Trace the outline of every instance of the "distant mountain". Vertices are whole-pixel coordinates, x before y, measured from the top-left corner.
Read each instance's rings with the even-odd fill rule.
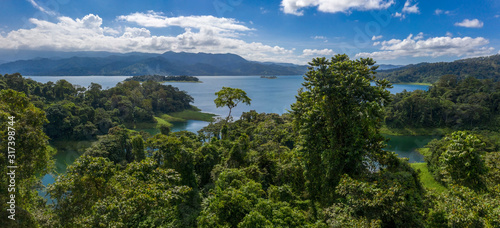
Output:
[[[412,64],[398,68],[380,71],[379,71],[376,78],[384,78],[394,83],[408,83],[412,82],[433,83],[437,81],[442,76],[448,74],[456,75],[460,78],[472,77],[480,79],[491,79],[495,81],[500,81],[500,55],[491,55],[493,56],[463,59],[450,62],[426,63]]]
[[[285,75],[298,75],[303,74],[307,71],[307,67],[298,65],[274,63],[264,63],[249,61],[235,54],[218,54],[174,52],[167,52],[162,54],[132,53],[121,54],[105,52],[40,52],[40,57],[27,60],[19,60],[0,64],[0,74],[19,72],[24,75],[37,76],[74,76],[97,75],[141,75],[150,74],[173,75]],[[33,56],[36,52],[32,52],[20,53],[26,56]]]
[[[387,70],[403,67],[403,65],[399,65],[385,64],[379,64],[381,65],[377,65],[380,67],[376,70],[378,71]]]

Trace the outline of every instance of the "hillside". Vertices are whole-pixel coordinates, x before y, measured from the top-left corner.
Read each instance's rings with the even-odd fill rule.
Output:
[[[83,55],[77,53],[72,57],[58,57],[54,56],[43,58],[37,58],[26,60],[19,60],[1,64],[0,67],[0,74],[14,73],[18,72],[24,75],[41,76],[74,76],[97,75],[133,75],[157,74],[166,75],[296,75],[305,73],[307,69],[306,66],[264,63],[249,61],[235,54],[218,54],[174,52],[167,52],[163,54],[151,54],[137,53],[117,54],[109,55],[109,53],[91,56],[88,52]]]
[[[413,64],[394,69],[379,71],[377,77],[380,78],[385,78],[394,83],[408,83],[413,82],[430,83],[434,83],[443,75],[450,74],[458,76],[460,80],[467,77],[473,77],[479,79],[491,79],[495,81],[500,81],[500,55],[491,55],[493,56],[464,59],[451,62],[425,63]]]

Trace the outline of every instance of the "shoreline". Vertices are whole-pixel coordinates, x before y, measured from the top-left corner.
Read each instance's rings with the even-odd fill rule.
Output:
[[[390,128],[386,126],[388,125],[383,124],[380,129],[380,133],[382,134],[394,136],[443,136],[452,132],[453,132],[453,130],[448,128]]]
[[[428,83],[414,82],[410,82],[406,83],[407,82],[403,83],[391,83],[391,84],[406,85],[420,85],[431,86],[434,84],[432,83]]]

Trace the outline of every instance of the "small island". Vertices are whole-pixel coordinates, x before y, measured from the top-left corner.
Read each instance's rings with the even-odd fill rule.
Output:
[[[275,79],[278,77],[274,75],[270,76],[267,76],[263,75],[259,77],[262,78],[271,79]]]
[[[197,77],[191,76],[182,75],[178,76],[173,76],[153,75],[143,75],[139,76],[134,76],[130,78],[125,79],[125,81],[137,81],[141,82],[150,81],[161,82],[159,83],[166,82],[201,82]]]

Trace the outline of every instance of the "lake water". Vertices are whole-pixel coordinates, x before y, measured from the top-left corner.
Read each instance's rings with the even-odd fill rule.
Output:
[[[178,82],[164,83],[175,86],[191,95],[194,99],[193,105],[198,107],[204,112],[213,113],[223,117],[227,116],[229,110],[226,108],[216,108],[213,100],[216,98],[215,93],[224,87],[230,87],[243,89],[252,100],[250,106],[241,104],[234,108],[232,112],[234,119],[238,119],[242,112],[246,112],[252,110],[259,112],[282,114],[288,112],[291,104],[295,102],[298,89],[302,88],[303,77],[299,75],[293,76],[279,76],[275,79],[266,79],[259,76],[196,76],[204,83],[188,83]],[[423,158],[415,149],[423,146],[422,142],[427,142],[435,137],[429,136],[420,136],[416,137],[412,136],[387,136],[392,139],[388,144],[388,149],[394,151],[403,157],[408,157],[410,162],[423,162]],[[49,81],[56,82],[57,80],[64,79],[73,84],[87,87],[93,82],[102,85],[103,89],[114,87],[119,82],[124,80],[130,76],[27,76],[36,81],[45,83]],[[89,146],[91,142],[86,141],[82,142],[77,142],[65,143],[70,145],[54,145],[58,150],[56,157],[56,168],[58,173],[64,173],[66,170],[66,166],[74,162],[74,160],[84,152],[85,148]],[[182,123],[174,123],[172,130],[175,131],[187,130],[195,133],[209,123],[202,121],[190,120]],[[419,89],[423,90],[427,90],[429,86],[421,85],[413,85],[395,84],[390,91],[392,93],[398,93],[404,90],[411,91]],[[47,175],[42,180],[43,184],[53,183],[54,179],[51,175]]]
[[[299,88],[301,88],[304,81],[303,76],[299,75],[293,76],[279,76],[275,79],[266,79],[259,76],[197,76],[203,83],[170,82],[166,83],[177,87],[181,90],[185,91],[195,99],[193,105],[198,107],[204,112],[213,113],[225,117],[229,112],[228,108],[216,108],[213,100],[216,98],[215,93],[224,87],[230,87],[243,89],[252,100],[250,106],[241,104],[233,109],[232,114],[235,119],[239,118],[242,112],[246,112],[252,110],[259,112],[283,114],[289,110],[291,104],[295,102],[295,97]],[[49,81],[56,82],[57,80],[64,79],[73,84],[88,87],[92,82],[97,83],[102,85],[103,89],[114,87],[117,83],[122,81],[130,76],[31,76],[27,76],[33,80],[45,83]],[[395,84],[389,91],[395,94],[404,90],[411,91],[419,89],[423,90],[427,90],[429,86],[421,85]],[[200,121],[192,121],[185,125],[186,129],[194,129],[198,127],[202,128]]]

